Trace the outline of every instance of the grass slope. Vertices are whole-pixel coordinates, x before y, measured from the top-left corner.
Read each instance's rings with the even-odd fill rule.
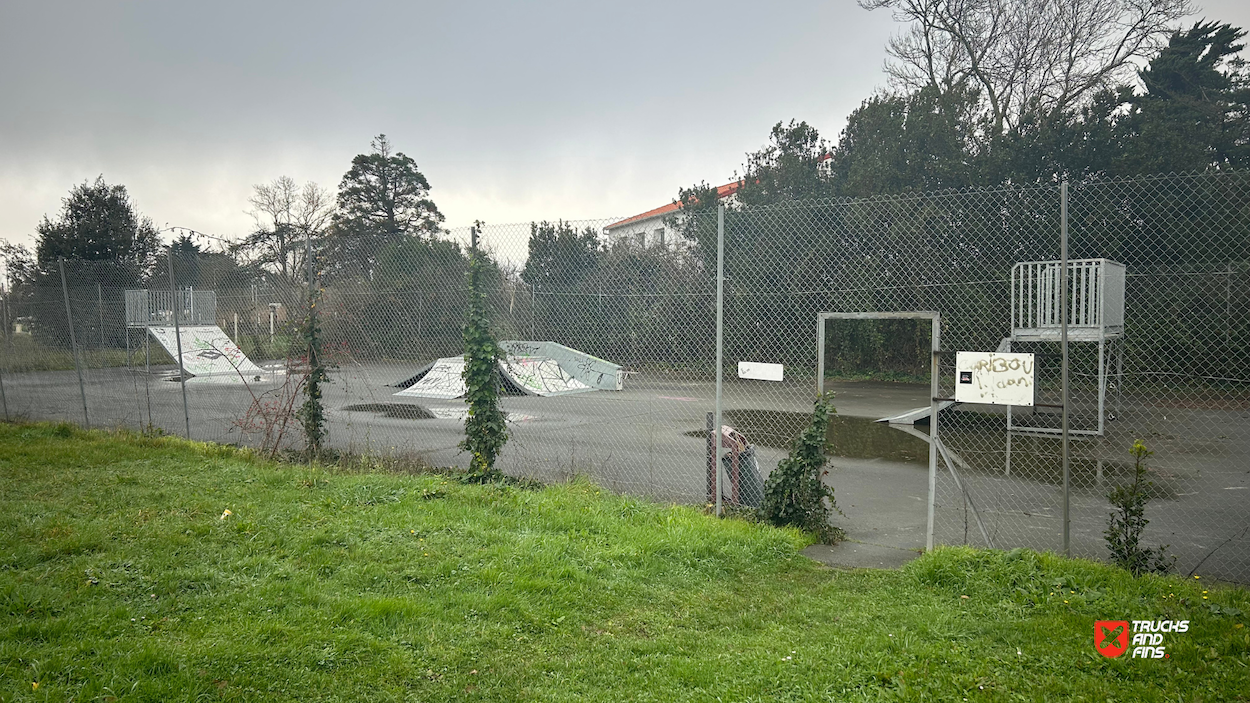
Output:
[[[1250,687],[1250,637],[1237,610],[1250,611],[1245,590],[1209,588],[1192,579],[1132,578],[1101,565],[1032,553],[943,549],[898,572],[826,570],[798,555],[804,535],[608,494],[584,482],[536,490],[461,485],[438,476],[334,472],[264,463],[227,448],[38,425],[0,425],[0,701],[372,700],[736,700],[1245,700]],[[1167,660],[1104,659],[1092,649],[1094,619],[1192,619],[1190,632],[1169,638]]]

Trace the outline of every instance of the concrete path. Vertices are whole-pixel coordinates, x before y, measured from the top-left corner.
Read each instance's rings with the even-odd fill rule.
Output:
[[[925,541],[927,481],[927,466],[876,459],[835,458],[826,480],[834,489],[841,515],[835,515],[832,522],[846,532],[847,539],[836,545],[811,545],[803,551],[803,555],[830,566],[841,568],[897,568],[921,555]]]
[[[922,555],[920,551],[854,541],[849,539],[832,546],[819,544],[809,546],[802,551],[803,555],[826,565],[837,568],[861,568],[896,569]]]

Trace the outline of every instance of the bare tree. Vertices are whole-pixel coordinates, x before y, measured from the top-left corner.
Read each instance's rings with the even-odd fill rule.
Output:
[[[996,135],[1017,124],[1021,116],[1031,110],[1046,112],[1071,109],[1099,89],[1131,77],[1139,62],[1161,46],[1180,19],[1194,11],[1188,0],[858,0],[864,9],[891,8],[896,21],[908,23],[908,27],[889,41],[887,71],[894,85],[908,91],[931,85],[944,93],[963,83],[980,90],[987,115]]]
[[[317,238],[324,233],[334,213],[334,200],[328,190],[312,182],[299,186],[290,177],[282,176],[269,183],[255,185],[249,203],[253,209],[249,211],[256,223],[256,230],[233,247],[235,252],[244,256],[251,264],[263,267],[288,280],[302,279],[304,266],[305,238]]]

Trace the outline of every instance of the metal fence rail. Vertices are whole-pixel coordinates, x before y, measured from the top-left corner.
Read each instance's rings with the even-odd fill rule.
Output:
[[[193,289],[187,289],[176,292],[167,290],[144,290],[125,290],[126,324],[132,327],[143,327],[153,325],[172,325],[175,319],[175,310],[181,323],[191,325],[217,324],[217,308],[216,293],[212,291],[197,291]]]
[[[1106,259],[1068,260],[1068,309],[1067,323],[1070,334],[1078,334],[1085,330],[1108,329],[1114,332],[1123,331],[1125,265]],[[1060,261],[1017,262],[1012,271],[1012,327],[1017,335],[1026,330],[1035,330],[1034,334],[1058,338],[1061,321]]]
[[[553,481],[582,473],[615,490],[688,503],[744,500],[745,490],[708,491],[709,411],[746,436],[763,477],[775,467],[807,419],[818,382],[836,392],[831,474],[847,528],[857,539],[923,548],[931,505],[934,542],[1061,550],[1102,559],[1109,492],[1131,469],[1128,448],[1139,438],[1153,450],[1147,542],[1170,545],[1181,571],[1250,582],[1250,172],[1071,182],[1065,213],[1058,184],[764,206],[670,213],[666,218],[543,222],[483,227],[480,240],[493,257],[489,296],[498,338],[511,341],[511,394],[502,398],[512,435],[499,461],[509,473]],[[271,450],[301,445],[296,409],[307,364],[297,324],[307,315],[308,274],[241,268],[218,255],[146,268],[130,262],[71,262],[10,287],[4,301],[5,335],[0,344],[0,396],[7,416],[150,429]],[[316,243],[313,280],[332,373],[324,395],[332,448],[370,455],[415,454],[437,465],[462,464],[463,400],[406,393],[424,379],[454,396],[464,308],[467,230],[452,230],[433,240],[401,239],[362,251],[328,237]],[[955,352],[997,350],[1036,354],[1036,406],[1005,408],[954,403]],[[179,307],[180,320],[219,328],[223,336],[188,342],[202,375],[178,374],[177,352],[133,321],[168,324],[155,291],[215,296],[211,315],[197,296]],[[618,376],[620,387],[577,380],[593,358]],[[780,381],[738,376],[739,362],[779,365]],[[875,313],[919,313],[941,319],[936,353],[929,322]],[[1069,337],[1066,370],[1059,330],[1065,296]],[[1066,463],[1061,428],[1065,396],[1070,428]],[[223,337],[260,370],[246,372]],[[724,271],[718,344],[718,268]],[[1061,233],[1067,228],[1069,261],[1063,265]],[[129,292],[152,291],[142,309]],[[932,442],[934,412],[941,442]]]

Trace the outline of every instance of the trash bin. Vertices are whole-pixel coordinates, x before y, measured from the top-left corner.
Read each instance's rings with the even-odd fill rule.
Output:
[[[727,480],[722,483],[722,497],[730,503],[756,508],[761,505],[763,497],[763,482],[760,475],[754,445],[750,444],[744,435],[730,426],[725,425],[721,426],[721,446],[730,450],[721,459],[722,469]]]

